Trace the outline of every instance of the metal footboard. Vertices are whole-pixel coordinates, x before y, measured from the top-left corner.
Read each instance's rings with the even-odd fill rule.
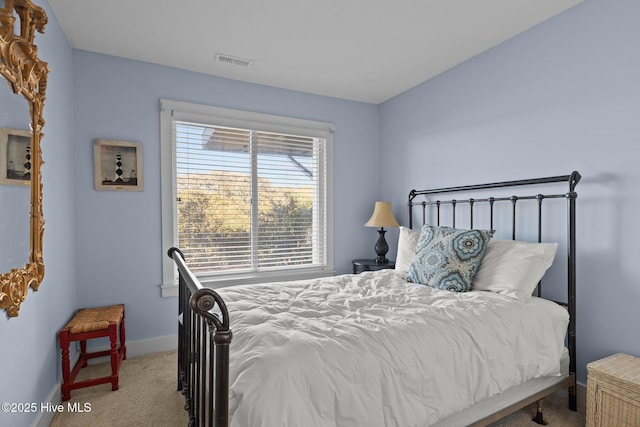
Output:
[[[178,388],[185,397],[185,407],[189,415],[189,426],[207,426],[224,427],[228,426],[229,354],[229,347],[232,337],[232,333],[229,327],[229,315],[225,304],[221,297],[213,290],[202,286],[198,280],[185,264],[183,253],[178,248],[171,248],[168,252],[169,257],[174,260],[179,272],[179,321],[178,344]]]

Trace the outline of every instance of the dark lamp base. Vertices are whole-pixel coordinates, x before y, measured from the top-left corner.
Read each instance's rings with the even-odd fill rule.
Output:
[[[374,262],[377,264],[385,264],[390,261],[386,258],[386,253],[388,252],[389,248],[387,243],[385,239],[385,235],[386,231],[382,227],[378,230],[379,238],[376,243],[375,248],[376,254],[378,255]]]

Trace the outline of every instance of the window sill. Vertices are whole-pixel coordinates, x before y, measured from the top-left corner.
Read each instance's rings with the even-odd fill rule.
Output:
[[[302,270],[290,272],[270,272],[254,273],[238,274],[219,276],[212,276],[198,277],[202,285],[214,289],[249,284],[276,282],[283,282],[297,280],[302,280],[333,276],[336,272],[333,270],[313,270],[306,271]],[[169,285],[161,285],[162,298],[178,297],[178,283]]]
[[[176,284],[163,284],[159,287],[161,287],[161,294],[162,298],[178,297],[179,289],[177,282]]]

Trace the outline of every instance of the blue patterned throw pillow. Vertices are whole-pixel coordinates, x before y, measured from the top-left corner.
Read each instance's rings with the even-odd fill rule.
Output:
[[[423,284],[444,290],[456,292],[465,292],[472,289],[472,280],[480,265],[492,233],[486,230],[467,230],[436,226],[425,225],[422,229],[418,244],[417,253],[405,278],[409,281]]]

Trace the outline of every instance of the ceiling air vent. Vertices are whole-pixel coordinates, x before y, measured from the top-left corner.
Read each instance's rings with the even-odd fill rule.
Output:
[[[224,54],[219,54],[219,52],[216,56],[216,61],[219,62],[243,67],[247,68],[251,66],[254,61],[252,60],[242,58]]]

